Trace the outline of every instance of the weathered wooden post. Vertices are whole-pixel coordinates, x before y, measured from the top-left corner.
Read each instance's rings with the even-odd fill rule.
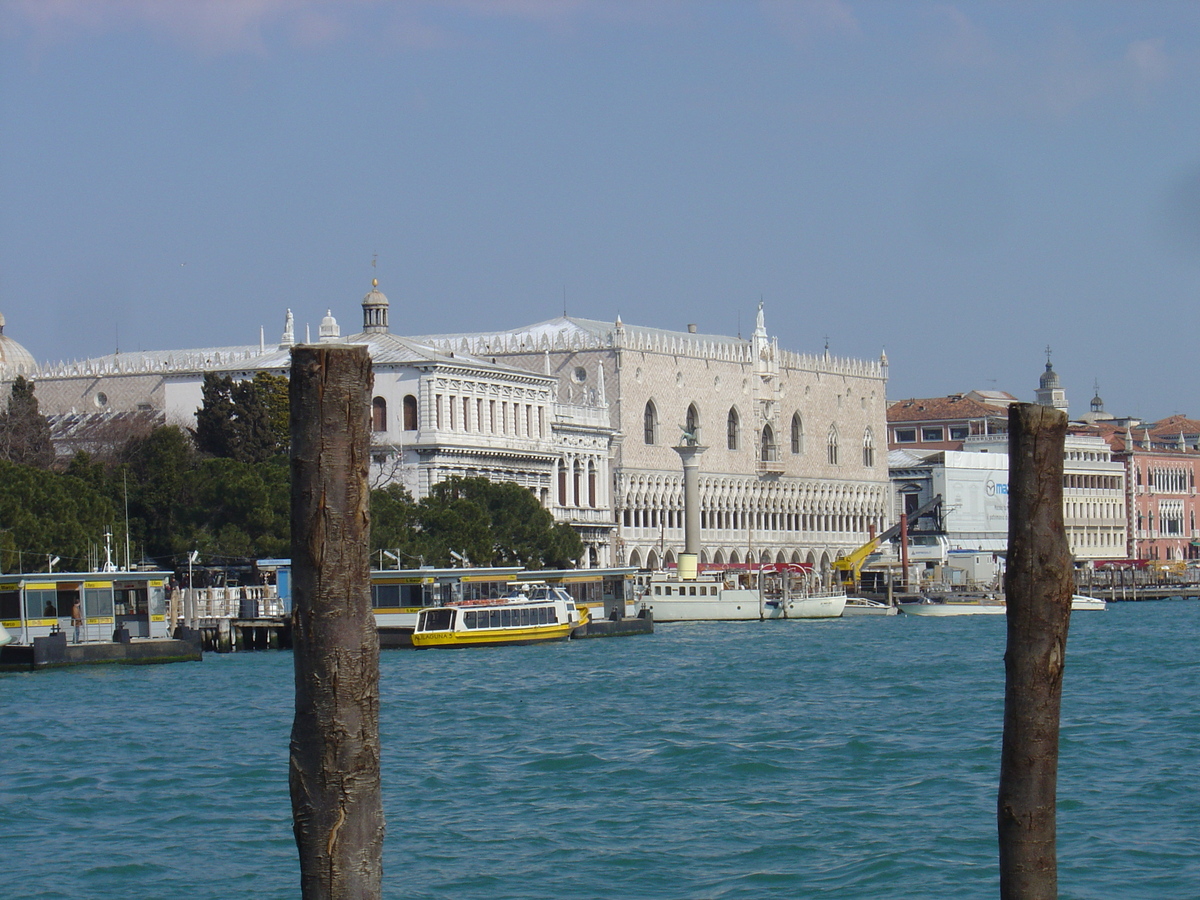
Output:
[[[1007,636],[1004,723],[998,802],[1000,893],[1002,900],[1053,900],[1057,898],[1056,795],[1060,708],[1066,644],[1074,583],[1071,558],[1063,524],[1062,486],[1066,414],[1052,408],[1033,404],[1013,404],[1009,409],[1009,533],[1005,586],[1007,602]]]
[[[370,603],[368,486],[371,367],[366,347],[319,345],[293,348],[290,390],[292,481],[292,543],[296,708],[292,732],[289,781],[304,900],[342,900],[380,897],[384,827],[380,786],[378,639]]]

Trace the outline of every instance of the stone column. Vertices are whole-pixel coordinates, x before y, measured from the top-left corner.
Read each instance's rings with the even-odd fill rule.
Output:
[[[685,549],[680,556],[677,570],[680,578],[694,578],[697,570],[701,536],[699,486],[699,458],[707,448],[696,444],[685,444],[673,448],[680,455],[683,465],[684,511]]]

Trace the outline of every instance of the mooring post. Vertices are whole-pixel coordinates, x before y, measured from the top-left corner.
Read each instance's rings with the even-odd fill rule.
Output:
[[[1063,524],[1063,460],[1067,418],[1064,412],[1034,404],[1015,404],[1009,407],[1009,530],[1006,574],[1007,634],[1004,722],[997,810],[1001,900],[1053,900],[1057,899],[1056,790],[1060,713],[1066,645],[1074,583],[1071,557]]]
[[[227,653],[232,652],[233,647],[232,632],[232,623],[230,619],[226,618],[221,618],[217,620],[216,639],[216,650],[220,653]]]
[[[369,419],[372,375],[366,346],[322,345],[293,348],[290,390],[292,490],[292,545],[296,706],[292,732],[289,780],[303,900],[366,900],[381,897],[383,825],[380,780],[378,639],[370,602],[369,539]]]

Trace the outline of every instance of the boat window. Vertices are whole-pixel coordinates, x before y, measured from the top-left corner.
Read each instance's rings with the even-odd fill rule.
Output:
[[[524,627],[530,625],[530,609],[523,609],[521,612],[521,623]]]
[[[422,613],[424,623],[423,630],[430,631],[437,631],[452,630],[455,610],[448,608],[433,608],[426,610]]]
[[[467,629],[472,629],[476,628],[476,611],[472,610],[467,610],[464,615],[464,624]]]
[[[500,626],[500,621],[501,610],[491,610],[489,617],[489,627],[495,628]]]
[[[661,585],[654,585],[654,594],[657,595],[661,595],[662,591],[661,589]]]
[[[551,607],[547,609],[548,615],[548,623],[552,624],[556,624],[558,622],[557,613],[557,608]]]
[[[0,593],[0,619],[9,620],[19,620],[21,617],[20,606],[20,594],[19,590],[2,590]]]
[[[697,592],[697,590],[695,586],[691,586],[689,592],[691,596],[696,596]]]
[[[512,610],[506,609],[501,610],[501,627],[509,627],[512,623]]]
[[[545,607],[541,607],[539,610],[539,624],[547,624],[549,620],[549,609]]]

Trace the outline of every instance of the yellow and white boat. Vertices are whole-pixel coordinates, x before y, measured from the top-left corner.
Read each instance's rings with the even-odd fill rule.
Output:
[[[419,613],[412,638],[414,648],[445,648],[513,644],[524,644],[566,640],[577,630],[586,626],[590,617],[587,607],[577,607],[573,598],[562,588],[544,584],[523,584],[506,596],[493,600],[471,600],[422,609]]]

